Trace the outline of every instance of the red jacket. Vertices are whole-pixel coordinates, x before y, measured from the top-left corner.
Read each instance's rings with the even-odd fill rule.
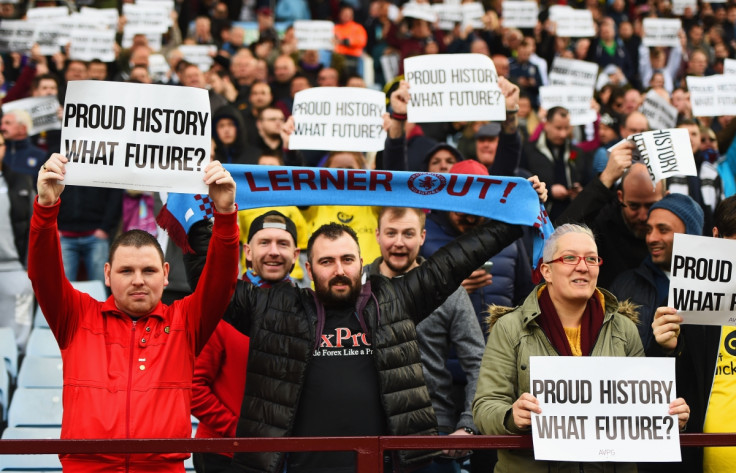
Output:
[[[239,232],[237,226],[237,214],[217,214],[205,268],[199,284],[193,294],[169,306],[159,303],[151,313],[134,320],[117,309],[112,296],[102,303],[74,289],[64,275],[56,220],[59,206],[43,207],[36,202],[31,222],[28,271],[39,304],[60,347],[63,363],[63,413],[61,438],[187,438],[191,436],[190,405],[194,360],[217,325],[232,296],[237,278]],[[60,455],[64,472],[184,472],[183,461],[189,455],[185,453],[166,454],[136,454]]]
[[[239,418],[245,387],[247,362],[249,346],[249,339],[228,323],[221,321],[196,360],[195,365],[192,392],[192,413],[200,422],[197,428],[196,438],[220,438],[235,437],[236,426]],[[232,456],[232,453],[222,453],[222,455]]]

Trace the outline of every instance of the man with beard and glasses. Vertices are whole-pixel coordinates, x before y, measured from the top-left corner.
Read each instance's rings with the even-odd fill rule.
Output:
[[[490,221],[468,232],[438,251],[424,263],[398,279],[375,274],[362,284],[362,258],[356,234],[350,227],[332,222],[319,227],[310,237],[307,248],[307,272],[314,282],[315,291],[280,282],[267,290],[245,281],[239,282],[224,319],[251,338],[245,393],[236,432],[237,437],[421,435],[437,434],[437,422],[424,380],[415,326],[442,304],[471,272],[522,234],[519,227],[495,221]],[[355,470],[355,454],[350,452],[243,452],[234,455],[231,471],[290,472],[346,472]],[[417,466],[430,460],[436,452],[411,450],[394,452],[390,461],[398,468]],[[209,238],[194,228],[189,234],[189,243],[198,255],[203,255]],[[547,190],[536,181],[534,186],[543,201]]]
[[[192,414],[200,421],[195,438],[221,438],[234,437],[246,382],[246,370],[249,348],[249,338],[224,321],[220,322],[195,362],[192,386]],[[300,253],[297,243],[297,225],[289,218],[277,210],[270,210],[254,218],[248,228],[244,227],[241,218],[241,231],[248,231],[244,251],[247,270],[243,275],[243,280],[262,288],[269,288],[282,282],[295,286],[294,280],[289,276]],[[230,465],[232,453],[216,453],[205,452],[193,454],[194,469],[199,473],[214,473],[225,471]],[[200,269],[189,272],[191,287],[197,287]],[[197,258],[198,264],[204,265],[204,258]]]
[[[440,435],[474,435],[477,430],[472,419],[472,404],[485,343],[473,306],[466,291],[459,286],[442,305],[416,327],[418,340],[423,363],[423,372],[438,423]],[[380,210],[376,235],[382,256],[364,267],[364,279],[373,274],[380,274],[389,278],[401,277],[424,262],[424,258],[419,256],[420,247],[424,243],[426,234],[425,227],[426,215],[421,209],[397,207],[386,207]],[[434,460],[432,465],[421,469],[416,473],[460,473],[460,464],[458,459],[468,454],[468,450],[443,450],[443,456]],[[456,388],[453,383],[456,372],[463,380]]]

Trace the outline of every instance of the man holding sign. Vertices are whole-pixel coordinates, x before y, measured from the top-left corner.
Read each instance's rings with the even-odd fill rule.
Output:
[[[167,307],[160,301],[168,281],[169,264],[163,261],[163,253],[155,238],[146,232],[135,230],[124,233],[113,242],[105,269],[105,281],[113,295],[102,303],[73,288],[64,274],[56,219],[63,190],[68,158],[55,153],[41,168],[38,181],[38,194],[31,223],[28,272],[39,304],[61,348],[64,380],[62,438],[187,438],[191,436],[190,403],[194,359],[216,327],[232,294],[237,277],[238,236],[234,180],[218,161],[210,163],[204,169],[204,183],[209,186],[209,196],[215,208],[214,234],[201,280],[193,294]],[[187,453],[124,455],[116,454],[60,455],[65,472],[107,472],[115,470],[158,472],[180,472]]]

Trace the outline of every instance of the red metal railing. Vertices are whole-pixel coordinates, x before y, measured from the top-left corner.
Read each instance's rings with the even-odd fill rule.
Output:
[[[0,440],[0,454],[108,453],[226,452],[277,451],[355,451],[357,456],[357,473],[382,473],[384,451],[391,450],[430,449],[440,450],[444,448],[457,449],[516,449],[532,447],[531,435],[521,436],[462,436],[454,437],[442,436],[354,437],[338,437],[202,439],[146,439],[122,440]],[[680,444],[686,447],[709,446],[736,446],[736,433],[723,434],[680,434]]]

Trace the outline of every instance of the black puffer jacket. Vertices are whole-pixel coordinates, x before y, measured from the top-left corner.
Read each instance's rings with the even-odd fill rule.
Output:
[[[376,274],[369,279],[372,294],[363,312],[373,349],[375,365],[379,375],[379,387],[389,435],[436,435],[436,419],[424,381],[415,325],[428,316],[452,294],[466,277],[491,257],[521,236],[521,228],[494,221],[490,221],[443,247],[424,263],[401,278],[390,279]],[[283,437],[291,434],[307,369],[315,347],[317,316],[317,306],[312,291],[283,284],[264,290],[240,280],[224,318],[245,334],[251,336],[246,388],[236,433],[238,437]],[[233,466],[239,471],[273,473],[281,471],[284,452],[235,453]],[[400,451],[398,455],[399,464],[403,467],[422,462],[433,456],[435,452],[419,451]],[[207,237],[202,235],[203,226],[195,226],[190,233],[190,243],[198,254],[205,254]]]
[[[8,187],[8,194],[10,202],[10,219],[16,248],[18,252],[20,262],[25,266],[33,202],[35,194],[32,180],[30,176],[13,171],[5,161],[1,161],[2,173]]]

